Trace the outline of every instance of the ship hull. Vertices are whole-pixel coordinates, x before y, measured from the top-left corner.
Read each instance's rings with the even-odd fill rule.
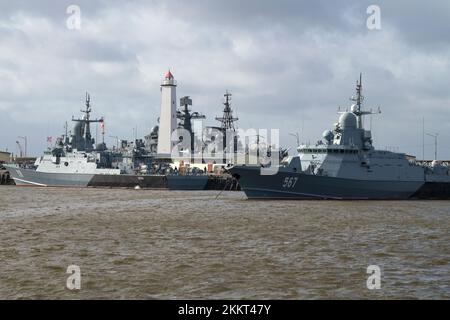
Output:
[[[118,175],[98,174],[60,173],[53,173],[39,172],[34,170],[14,167],[12,166],[6,166],[10,174],[16,185],[21,186],[33,186],[48,187],[52,186],[61,187],[100,187],[123,188],[136,188],[180,190],[204,190],[208,181],[208,176],[154,175]]]
[[[274,175],[260,175],[260,167],[250,166],[235,166],[229,170],[231,174],[237,178],[242,189],[249,199],[375,199],[386,200],[417,199],[450,199],[450,183],[438,183],[419,181],[389,181],[354,179],[349,179],[305,174],[303,173],[293,173],[280,171]]]
[[[91,180],[87,186],[94,187],[100,187],[123,188],[133,188],[140,187],[138,188],[157,189],[166,189],[166,182],[165,176],[161,175],[95,175]]]
[[[206,189],[206,187],[208,180],[208,176],[204,175],[191,176],[173,175],[168,175],[167,178],[167,186],[169,190],[202,190]]]
[[[93,178],[94,174],[82,174],[60,173],[52,173],[40,172],[30,169],[18,168],[10,166],[5,166],[8,170],[12,179],[13,179],[16,185],[21,186],[37,186],[46,187],[50,186],[79,187],[87,187],[89,182]]]
[[[181,175],[95,175],[89,183],[88,186],[93,187],[106,187],[137,188],[135,187],[150,189],[188,190],[204,190],[208,180],[208,176],[193,176],[189,175],[185,176]]]

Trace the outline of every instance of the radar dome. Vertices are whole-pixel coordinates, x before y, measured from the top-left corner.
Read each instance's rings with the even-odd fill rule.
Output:
[[[342,114],[339,119],[339,124],[341,128],[345,129],[356,128],[357,120],[356,116],[354,113],[350,112],[346,112]]]
[[[325,130],[322,135],[325,140],[329,142],[331,142],[333,140],[334,136],[333,132],[329,130]]]
[[[99,143],[98,145],[97,143],[96,150],[99,151],[103,151],[107,150],[106,144],[104,143]]]
[[[351,112],[355,112],[357,109],[357,105],[356,104],[352,104],[350,108]]]

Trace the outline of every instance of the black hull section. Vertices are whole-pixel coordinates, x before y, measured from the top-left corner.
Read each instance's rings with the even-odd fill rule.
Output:
[[[167,182],[165,176],[150,176],[128,175],[95,175],[90,181],[88,185],[90,187],[100,187],[123,188],[133,188],[137,187],[141,188],[158,189],[167,189]]]
[[[440,182],[427,182],[422,185],[420,189],[415,192],[411,197],[411,199],[431,199],[450,200],[450,183]]]
[[[167,178],[167,186],[169,190],[205,190],[208,180],[208,176],[204,175],[199,175],[195,176],[195,175],[190,176],[174,175],[168,175]]]
[[[133,188],[158,189],[181,190],[204,190],[208,180],[208,176],[193,176],[171,175],[167,176],[159,175],[95,175],[90,181],[88,185],[90,187],[99,187],[122,188]]]

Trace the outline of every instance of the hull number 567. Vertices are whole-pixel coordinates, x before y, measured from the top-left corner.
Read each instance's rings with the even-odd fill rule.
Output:
[[[285,177],[282,183],[282,187],[285,188],[294,188],[298,180],[298,177]]]

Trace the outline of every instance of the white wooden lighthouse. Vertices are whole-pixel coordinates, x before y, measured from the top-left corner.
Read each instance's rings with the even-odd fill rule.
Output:
[[[177,129],[176,106],[176,89],[177,85],[172,74],[169,70],[166,74],[164,79],[161,85],[161,100],[159,124],[158,143],[157,148],[157,152],[159,156],[170,156],[174,142],[171,141],[171,136],[173,131]]]

